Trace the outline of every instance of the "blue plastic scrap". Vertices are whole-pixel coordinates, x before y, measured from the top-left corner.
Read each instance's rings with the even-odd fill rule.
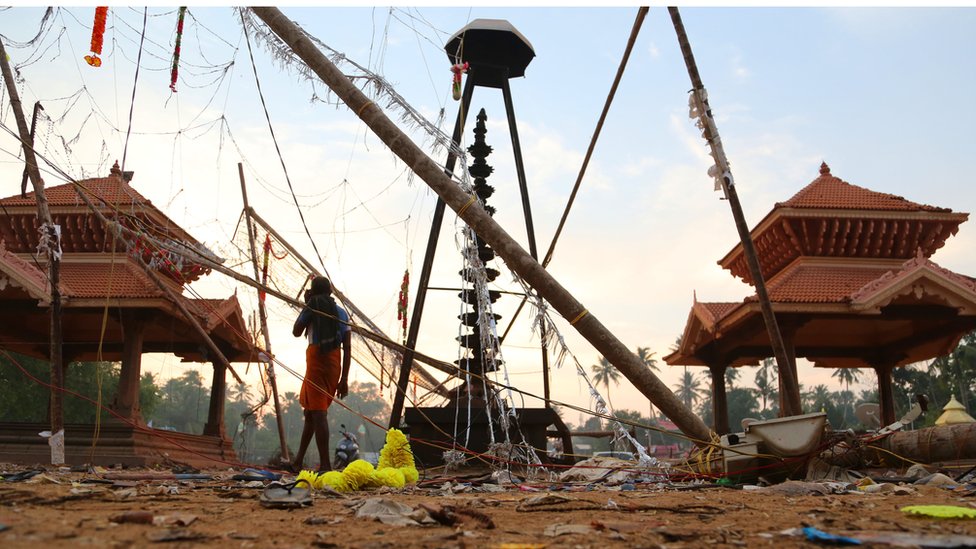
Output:
[[[863,543],[859,540],[854,538],[830,534],[813,527],[804,527],[802,530],[808,541],[810,541],[824,544],[839,545],[859,545]]]

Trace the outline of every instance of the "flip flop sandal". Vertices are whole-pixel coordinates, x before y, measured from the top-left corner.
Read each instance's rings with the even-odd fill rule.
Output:
[[[271,508],[282,508],[286,509],[297,508],[312,505],[311,484],[304,478],[288,484],[274,483],[270,484],[263,492],[260,497],[260,502],[263,506]],[[299,483],[303,483],[308,487],[299,487]]]

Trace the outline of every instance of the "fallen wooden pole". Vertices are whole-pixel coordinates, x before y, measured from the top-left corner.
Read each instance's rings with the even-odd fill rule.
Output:
[[[822,454],[821,458],[830,464],[848,468],[871,467],[907,467],[913,463],[932,464],[952,461],[976,459],[976,423],[936,426],[917,430],[896,432],[884,438],[861,447],[849,449],[842,447],[835,447]]]
[[[266,374],[271,387],[282,460],[287,463],[291,461],[284,431],[282,414],[271,347],[270,336],[267,319],[267,312],[264,299],[265,294],[258,290],[258,305],[260,325],[265,345],[265,351],[267,355]],[[257,250],[255,240],[255,230],[252,224],[242,163],[238,163],[239,176],[241,185],[245,219],[249,240],[252,264],[254,272],[255,280],[259,280],[260,272],[257,257]]]
[[[508,266],[531,286],[636,387],[648,398],[686,435],[701,445],[710,442],[712,434],[708,427],[674,395],[672,391],[593,315],[562,286],[486,213],[474,195],[466,193],[445,174],[442,169],[415,144],[326,57],[304,34],[302,30],[284,16],[278,8],[252,7],[252,11],[268,25],[330,88],[408,166],[435,191],[446,204],[502,257]]]

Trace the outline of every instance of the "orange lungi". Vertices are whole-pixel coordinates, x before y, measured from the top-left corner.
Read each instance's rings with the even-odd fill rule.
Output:
[[[321,411],[327,410],[331,404],[337,389],[341,374],[341,348],[321,353],[319,345],[309,345],[306,350],[306,372],[300,393],[300,404],[304,410]]]

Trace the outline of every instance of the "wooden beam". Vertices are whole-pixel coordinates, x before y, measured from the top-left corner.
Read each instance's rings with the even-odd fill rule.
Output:
[[[410,140],[383,112],[306,37],[302,30],[289,20],[277,8],[251,7],[252,11],[268,25],[336,94],[402,160],[423,180],[482,238],[486,241],[514,272],[534,288],[586,339],[686,434],[701,445],[709,443],[712,435],[706,425],[675,396],[672,390],[643,365],[639,358],[603,325],[598,318],[578,301],[494,221],[477,201],[443,173],[443,169]]]

